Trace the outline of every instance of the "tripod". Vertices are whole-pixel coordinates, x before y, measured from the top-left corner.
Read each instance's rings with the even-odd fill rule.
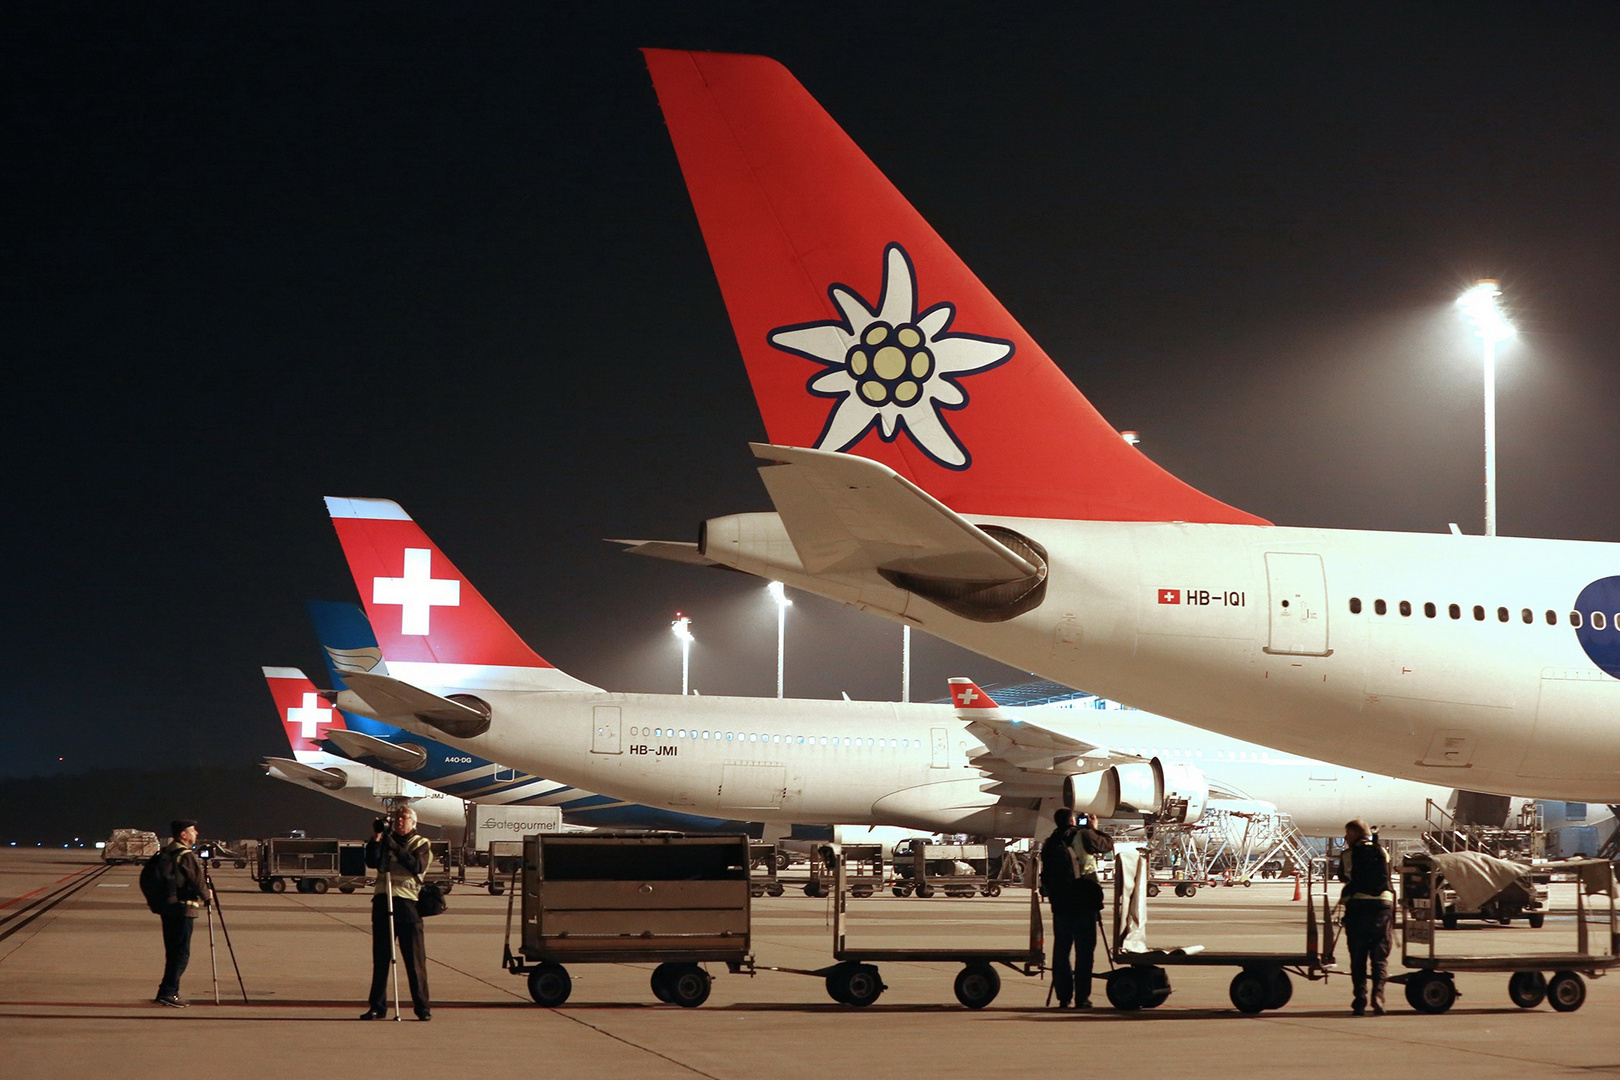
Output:
[[[213,972],[213,991],[216,1005],[220,1004],[220,998],[213,926],[215,909],[219,907],[219,921],[243,999],[244,1005],[249,1003],[239,966],[236,959],[217,891],[212,881],[209,867],[211,860],[202,860],[205,886],[212,902],[207,905],[209,924],[210,959]]]

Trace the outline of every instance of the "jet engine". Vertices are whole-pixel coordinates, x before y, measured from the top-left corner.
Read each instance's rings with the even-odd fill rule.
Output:
[[[1208,783],[1202,772],[1190,764],[1179,762],[1166,763],[1155,757],[1149,762],[1129,763],[1094,772],[1066,776],[1063,788],[1063,802],[1077,814],[1088,814],[1097,819],[1131,815],[1152,815],[1160,822],[1168,824],[1190,824],[1200,819],[1209,799]]]

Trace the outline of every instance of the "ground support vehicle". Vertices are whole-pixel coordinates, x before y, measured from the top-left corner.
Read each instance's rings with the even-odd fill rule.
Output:
[[[1239,1011],[1252,1014],[1286,1005],[1292,994],[1291,973],[1313,981],[1324,978],[1333,971],[1331,906],[1326,899],[1327,882],[1322,881],[1322,924],[1318,926],[1315,880],[1307,880],[1304,950],[1296,953],[1216,952],[1193,948],[1163,949],[1125,948],[1123,943],[1146,928],[1126,926],[1135,889],[1153,895],[1138,852],[1118,852],[1115,861],[1115,893],[1112,934],[1107,946],[1111,970],[1093,977],[1104,979],[1107,998],[1116,1009],[1127,1011],[1159,1007],[1173,991],[1166,968],[1193,966],[1235,967],[1239,969],[1229,987],[1229,998]]]
[[[917,839],[896,844],[893,857],[894,875],[892,891],[898,897],[914,895],[926,899],[941,891],[951,897],[967,897],[976,892],[988,897],[1000,895],[1001,885],[992,879],[988,846],[981,844],[933,844]]]
[[[849,894],[857,898],[867,898],[884,888],[885,878],[881,844],[830,844],[821,846],[810,860],[809,869],[810,877],[803,890],[806,896],[823,897],[832,895],[835,890],[836,869],[842,866]]]
[[[1442,895],[1439,871],[1432,869],[1421,879],[1409,872],[1402,872],[1401,925],[1403,966],[1417,970],[1389,977],[1389,982],[1403,984],[1408,1002],[1416,1011],[1435,1014],[1447,1012],[1458,996],[1454,981],[1454,972],[1509,972],[1508,996],[1519,1008],[1532,1009],[1545,1000],[1557,1011],[1572,1012],[1584,1005],[1586,989],[1582,974],[1595,979],[1620,964],[1620,925],[1616,911],[1616,886],[1613,865],[1604,859],[1582,859],[1558,864],[1575,876],[1575,948],[1569,952],[1548,951],[1519,955],[1454,955],[1437,951],[1435,925],[1446,926],[1444,905],[1432,899]],[[1593,912],[1587,897],[1604,897]]]
[[[501,839],[489,841],[479,861],[487,871],[485,886],[490,895],[501,895],[522,870],[524,841],[520,839]],[[466,872],[462,867],[463,877]]]
[[[1431,894],[1440,898],[1433,911],[1445,929],[1456,929],[1462,919],[1475,919],[1507,926],[1520,917],[1532,928],[1540,928],[1544,923],[1548,898],[1548,874],[1525,865],[1521,877],[1482,902],[1471,905],[1460,904],[1457,891],[1446,880],[1444,863],[1449,859],[1468,858],[1467,854],[1442,852],[1409,854],[1402,862],[1402,905]],[[1432,894],[1426,892],[1431,875],[1435,877],[1439,891]]]
[[[351,893],[369,883],[363,842],[333,839],[274,837],[261,842],[250,874],[264,892],[284,892],[290,880],[300,892],[323,894],[335,885],[343,893]]]
[[[620,834],[539,835],[525,837],[520,888],[509,897],[503,965],[510,973],[525,976],[534,1002],[545,1007],[561,1006],[571,994],[572,982],[565,965],[584,963],[656,963],[650,986],[658,1000],[685,1007],[700,1006],[710,995],[711,978],[701,963],[724,963],[734,973],[752,973],[748,837],[744,835]],[[521,895],[521,925],[518,952],[513,953],[511,923],[518,891]]]
[[[156,834],[149,831],[130,829],[115,829],[102,848],[102,858],[105,863],[112,864],[131,862],[144,862],[161,849],[162,845]]]
[[[1150,897],[1156,897],[1165,889],[1173,889],[1175,896],[1187,898],[1195,896],[1200,886],[1213,887],[1215,883],[1210,881],[1169,877],[1149,878],[1146,894]]]
[[[849,871],[860,866],[835,851],[829,853],[832,864],[833,928],[833,964],[818,969],[762,968],[757,969],[823,977],[828,993],[835,1001],[858,1008],[874,1003],[885,989],[877,962],[917,963],[959,962],[963,965],[953,984],[957,1000],[967,1008],[980,1009],[993,1002],[1002,986],[997,964],[1027,977],[1041,974],[1045,969],[1039,892],[1031,888],[1029,932],[1027,942],[1012,947],[995,949],[941,948],[850,948],[847,938],[847,903],[860,876],[852,876]],[[844,854],[863,846],[844,845]]]
[[[779,864],[779,853],[774,843],[756,843],[749,844],[750,873],[750,887],[751,895],[756,898],[764,896],[782,896],[784,889],[782,882],[778,880]]]

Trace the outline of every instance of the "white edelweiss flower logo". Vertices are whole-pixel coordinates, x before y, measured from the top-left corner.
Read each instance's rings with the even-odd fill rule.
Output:
[[[827,366],[806,383],[811,394],[837,399],[814,448],[842,451],[851,447],[875,426],[881,439],[892,443],[903,429],[920,449],[939,465],[959,470],[969,467],[970,456],[945,421],[943,411],[964,408],[969,397],[955,379],[994,368],[1011,357],[1015,348],[1010,341],[947,332],[955,315],[954,304],[940,303],[919,314],[916,310],[916,280],[910,258],[899,244],[886,247],[882,293],[874,309],[845,285],[831,284],[828,293],[843,319],[775,328],[767,337],[772,346]]]

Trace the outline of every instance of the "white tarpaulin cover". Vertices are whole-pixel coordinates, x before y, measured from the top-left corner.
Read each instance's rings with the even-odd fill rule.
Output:
[[[1116,853],[1116,887],[1118,891],[1116,925],[1116,950],[1120,952],[1148,952],[1145,931],[1148,879],[1148,861],[1140,850],[1121,848]]]
[[[1465,912],[1477,912],[1488,901],[1514,882],[1527,877],[1528,868],[1522,864],[1475,852],[1437,853],[1430,857],[1434,865],[1457,896],[1457,910]]]

